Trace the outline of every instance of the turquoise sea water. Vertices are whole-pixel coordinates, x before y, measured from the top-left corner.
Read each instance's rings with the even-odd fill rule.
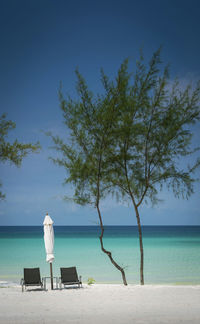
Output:
[[[145,283],[168,284],[200,284],[200,226],[143,226],[143,233],[145,264],[144,269]],[[83,282],[86,282],[89,277],[93,277],[97,283],[121,283],[121,275],[119,271],[114,268],[107,256],[101,250],[98,236],[100,232],[99,227],[93,226],[54,226],[55,238],[55,260],[53,264],[54,275],[59,276],[60,267],[76,266],[79,274],[83,276]],[[49,276],[49,265],[46,261],[46,257],[43,238],[43,227],[37,226],[27,227],[29,226],[7,227],[0,227],[0,281],[19,282],[22,276],[24,267],[40,267],[41,272],[41,276]],[[137,227],[133,226],[105,226],[104,242],[105,248],[111,251],[114,257],[119,264],[125,268],[128,283],[139,284],[139,245]]]

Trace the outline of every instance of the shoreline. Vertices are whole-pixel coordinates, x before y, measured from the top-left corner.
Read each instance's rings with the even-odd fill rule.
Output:
[[[156,324],[169,323],[173,324],[180,323],[185,323],[199,324],[200,320],[200,310],[199,306],[200,296],[200,285],[177,285],[131,285],[125,286],[122,284],[94,284],[90,286],[83,284],[83,288],[75,288],[71,287],[60,290],[59,289],[51,290],[48,284],[48,291],[43,291],[30,289],[22,293],[20,285],[6,289],[0,289],[0,302],[1,306],[0,317],[0,323],[18,323],[23,324],[28,323],[67,323],[86,324],[90,323],[100,324],[104,323],[109,324],[113,323],[118,324],[145,323]]]
[[[157,286],[166,287],[177,287],[181,286],[186,287],[200,287],[200,282],[195,282],[197,283],[191,282],[184,282],[158,283],[148,283],[150,282],[146,283],[145,282],[144,286],[152,286],[159,287]],[[18,281],[20,282],[16,282],[4,280],[0,280],[0,288],[4,288],[21,287],[20,280]],[[90,286],[97,285],[102,286],[100,285],[117,286],[123,286],[127,287],[121,282],[95,282],[94,284],[90,285],[85,281],[85,282],[83,281],[84,286]],[[131,282],[126,285],[128,286],[142,286],[139,282],[137,283],[133,283]]]
[[[171,287],[175,287],[179,286],[188,287],[193,287],[199,286],[200,288],[200,282],[173,282],[169,283],[145,283],[144,286],[153,286],[158,287],[156,286]],[[17,282],[5,280],[0,280],[0,288],[4,288],[21,287],[20,282],[21,281]],[[125,285],[121,282],[95,282],[94,284],[90,285],[87,284],[87,281],[83,281],[84,286],[102,285],[115,286],[123,286]],[[128,283],[127,287],[128,286],[142,286],[139,282],[137,283]]]

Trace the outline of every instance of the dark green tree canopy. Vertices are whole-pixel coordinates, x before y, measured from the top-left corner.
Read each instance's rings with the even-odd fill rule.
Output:
[[[6,139],[9,131],[15,129],[16,126],[14,122],[6,119],[6,114],[4,114],[0,116],[0,163],[4,163],[8,161],[14,164],[19,167],[21,164],[22,160],[25,156],[31,152],[37,152],[40,147],[39,143],[33,144],[28,143],[28,144],[19,143],[17,139],[12,143],[11,143]],[[5,195],[0,192],[0,199],[6,198],[5,197]]]
[[[106,150],[111,144],[110,142],[113,122],[112,119],[115,109],[115,105],[113,103],[113,98],[107,95],[102,95],[95,98],[89,90],[85,81],[78,71],[76,71],[77,79],[77,91],[80,101],[74,101],[68,97],[68,100],[64,99],[62,92],[59,93],[60,102],[65,124],[70,132],[67,141],[51,134],[55,146],[54,148],[62,154],[62,158],[52,159],[53,161],[66,169],[68,176],[65,180],[65,183],[73,183],[75,190],[74,200],[81,204],[89,203],[95,206],[97,194],[97,188],[96,184],[98,177],[100,181],[99,183],[100,197],[102,198],[106,195],[108,188],[106,184],[102,181],[107,161]]]
[[[128,73],[128,61],[126,60],[122,65],[115,83],[112,82],[108,87],[108,92],[117,93],[117,102],[119,114],[115,121],[116,125],[115,127],[116,131],[113,135],[112,147],[109,148],[111,158],[107,172],[108,178],[107,180],[119,188],[122,195],[130,194],[130,189],[139,207],[144,198],[150,198],[152,202],[156,201],[158,187],[161,190],[164,183],[174,191],[175,196],[184,195],[187,197],[193,192],[193,179],[191,174],[192,166],[182,170],[179,165],[178,160],[189,155],[200,149],[198,147],[192,148],[191,144],[192,136],[191,125],[195,124],[200,118],[199,96],[200,92],[200,83],[197,84],[195,90],[189,85],[182,91],[177,80],[172,85],[170,90],[170,83],[168,68],[160,72],[160,51],[157,51],[153,56],[148,66],[145,65],[142,57],[138,63],[137,68],[133,76]]]

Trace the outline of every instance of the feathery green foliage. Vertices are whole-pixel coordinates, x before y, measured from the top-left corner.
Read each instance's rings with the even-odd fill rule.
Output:
[[[115,141],[112,141],[111,158],[109,165],[108,180],[120,189],[122,195],[130,194],[131,191],[138,208],[145,198],[149,198],[152,202],[156,202],[158,192],[165,183],[170,189],[171,187],[176,197],[181,195],[187,198],[192,194],[194,180],[191,176],[191,172],[192,168],[182,170],[179,166],[179,159],[195,152],[200,148],[192,148],[191,144],[192,134],[190,126],[198,121],[200,116],[199,104],[200,84],[198,83],[194,91],[189,85],[182,92],[177,81],[172,85],[171,91],[169,88],[169,79],[168,68],[165,68],[162,74],[159,68],[160,62],[160,53],[158,50],[153,56],[147,69],[142,60],[138,64],[132,85],[127,64],[121,65],[125,67],[119,71],[115,86],[118,91],[118,103],[119,113],[116,125],[116,131],[114,135]]]
[[[4,163],[8,161],[14,164],[19,167],[21,164],[22,160],[25,156],[31,152],[36,152],[40,148],[39,143],[33,144],[25,144],[19,143],[17,139],[11,144],[10,142],[6,141],[6,139],[8,132],[16,127],[15,123],[9,120],[6,120],[6,115],[4,114],[0,116],[0,163]],[[5,198],[5,194],[3,194],[0,190],[0,199],[4,199]],[[0,184],[1,187],[3,185],[1,184]]]

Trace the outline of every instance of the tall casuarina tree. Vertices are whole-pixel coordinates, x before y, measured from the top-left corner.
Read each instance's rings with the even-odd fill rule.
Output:
[[[172,83],[169,78],[168,68],[164,68],[161,72],[160,49],[153,54],[150,62],[146,67],[142,55],[138,61],[135,73],[130,74],[128,70],[128,60],[125,60],[120,69],[115,82],[111,82],[105,77],[108,92],[115,94],[115,101],[118,111],[118,116],[115,120],[113,139],[109,148],[109,160],[108,167],[106,171],[106,181],[115,188],[115,192],[123,198],[129,198],[133,206],[134,213],[136,217],[138,228],[140,248],[140,281],[143,286],[144,282],[144,251],[142,233],[141,217],[139,208],[144,202],[149,200],[153,203],[160,202],[157,198],[158,194],[164,185],[169,189],[171,189],[176,197],[182,196],[187,199],[193,192],[193,186],[194,180],[192,176],[192,172],[199,163],[198,159],[193,166],[184,167],[180,164],[180,160],[195,153],[200,148],[192,146],[192,125],[198,122],[200,118],[200,83],[197,83],[196,88],[192,88],[189,84],[183,91],[181,88],[177,79]]]

